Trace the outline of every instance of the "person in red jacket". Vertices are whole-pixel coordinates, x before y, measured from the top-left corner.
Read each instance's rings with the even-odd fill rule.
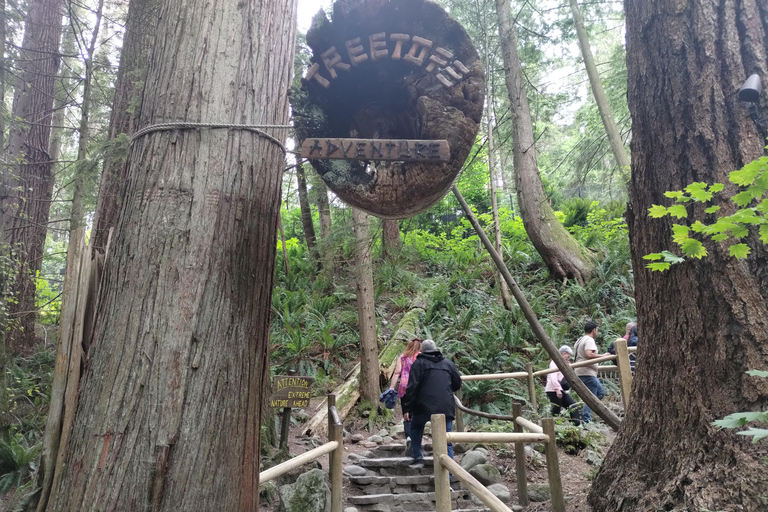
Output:
[[[433,414],[445,414],[447,431],[451,432],[455,411],[454,392],[460,390],[462,383],[460,373],[454,364],[443,356],[438,350],[434,341],[429,339],[422,342],[420,353],[410,370],[410,375],[405,395],[402,401],[405,421],[410,421],[411,445],[413,459],[412,468],[423,468],[422,438],[425,425]],[[453,458],[453,449],[452,444],[448,442],[448,455]]]

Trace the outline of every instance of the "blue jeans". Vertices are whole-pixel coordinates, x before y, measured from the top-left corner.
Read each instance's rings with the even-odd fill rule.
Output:
[[[580,379],[586,386],[598,399],[602,400],[606,393],[605,389],[598,378],[593,376],[579,376]],[[591,422],[591,409],[585,404],[582,409],[582,422]]]
[[[423,459],[422,444],[423,433],[426,423],[430,420],[430,416],[425,414],[423,415],[420,414],[411,416],[410,426],[410,430],[412,453],[413,459]],[[452,443],[448,443],[447,446],[448,455],[453,459],[454,455]],[[447,432],[452,432],[452,420],[446,420],[446,428]]]

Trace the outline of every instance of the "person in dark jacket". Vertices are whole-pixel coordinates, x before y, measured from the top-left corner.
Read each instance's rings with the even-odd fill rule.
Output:
[[[421,352],[411,367],[409,379],[405,395],[402,401],[405,421],[410,421],[412,455],[414,459],[412,467],[417,468],[423,468],[422,439],[425,425],[433,414],[444,414],[446,419],[446,426],[449,433],[452,428],[452,422],[455,416],[455,409],[453,392],[458,391],[461,387],[462,383],[459,371],[451,361],[444,358],[433,340],[423,340],[421,347]],[[448,456],[453,457],[452,443],[448,443]]]

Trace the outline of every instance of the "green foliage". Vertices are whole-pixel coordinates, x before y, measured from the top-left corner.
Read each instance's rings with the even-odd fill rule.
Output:
[[[709,238],[714,242],[736,241],[748,236],[751,230],[757,233],[762,242],[768,244],[768,171],[768,157],[761,157],[738,170],[732,171],[729,176],[729,180],[739,187],[739,191],[723,201],[731,200],[737,208],[733,214],[711,218],[722,209],[717,203],[703,208],[697,208],[698,204],[705,205],[716,200],[716,195],[724,190],[724,185],[719,183],[709,185],[701,182],[694,182],[681,191],[668,191],[664,195],[677,203],[668,207],[653,205],[649,210],[649,215],[653,218],[661,218],[668,215],[675,218],[688,218],[688,205],[691,205],[691,212],[706,218],[708,222],[697,220],[689,225],[672,224],[672,240],[680,249],[683,256],[677,259],[664,257],[664,262],[659,261],[662,253],[654,253],[644,257],[654,262],[647,265],[651,270],[662,271],[666,270],[673,264],[679,263],[688,258],[701,259],[709,254],[701,239]],[[750,247],[744,243],[730,243],[729,254],[738,259],[747,258],[750,253]]]
[[[565,201],[563,205],[562,210],[565,215],[565,219],[563,222],[564,227],[580,226],[584,227],[589,222],[587,218],[593,205],[593,202],[587,198],[583,199],[575,197]]]
[[[14,488],[20,487],[24,482],[36,469],[35,460],[42,448],[42,443],[37,443],[31,447],[22,434],[16,433],[7,440],[0,440],[0,494],[4,494]]]
[[[740,428],[751,422],[755,422],[768,423],[768,411],[758,412],[739,412],[731,414],[719,420],[712,421],[712,424],[721,428]],[[737,435],[749,436],[753,438],[753,444],[761,440],[768,437],[768,428],[759,428],[751,427],[746,430],[737,433]],[[768,371],[752,370],[745,373],[756,377],[768,378]]]
[[[557,445],[564,449],[565,453],[571,455],[576,455],[584,449],[599,451],[601,446],[605,441],[605,435],[597,430],[574,425],[569,419],[564,416],[560,416],[555,419],[555,423],[556,441]],[[563,415],[568,414],[564,410]]]

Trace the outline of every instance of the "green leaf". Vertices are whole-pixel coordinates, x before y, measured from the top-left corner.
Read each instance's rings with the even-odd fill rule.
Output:
[[[731,228],[731,237],[739,239],[748,236],[749,232],[747,228],[743,226],[738,225]]]
[[[766,213],[768,213],[768,199],[764,199],[755,207],[755,211],[765,214]]]
[[[705,213],[709,214],[714,213],[720,210],[721,207],[716,205],[714,205],[705,209]]]
[[[664,217],[667,213],[667,208],[664,207],[659,205],[652,205],[652,206],[649,210],[649,216],[653,218],[659,218]]]
[[[729,251],[731,256],[735,257],[738,259],[745,259],[750,252],[750,248],[746,244],[740,243],[741,244],[736,244],[729,247]]]
[[[729,238],[727,234],[723,233],[719,234],[711,236],[711,239],[716,242],[720,242],[725,240]]]
[[[737,204],[738,206],[743,208],[749,204],[756,197],[753,191],[748,189],[744,191],[740,192],[732,197],[733,202]]]
[[[685,206],[680,204],[676,204],[669,207],[667,211],[670,215],[676,218],[687,218],[687,212]]]
[[[652,253],[647,255],[643,256],[643,259],[652,260],[659,260],[663,257],[662,253]]]
[[[747,423],[754,421],[768,422],[768,412],[738,412],[729,415],[719,420],[715,420],[713,424],[722,428],[738,428],[743,426]]]
[[[765,244],[768,244],[768,224],[762,224],[759,229],[760,240]]]
[[[688,235],[690,228],[682,225],[675,224],[672,226],[673,236],[673,241],[678,244],[681,244],[690,237]]]
[[[661,253],[664,258],[664,261],[671,264],[675,264],[684,262],[684,258],[682,258],[666,250]]]
[[[748,375],[766,378],[768,378],[768,371],[756,370],[751,370],[746,372]]]
[[[709,191],[713,193],[717,193],[724,189],[724,185],[720,183],[714,183],[709,187]]]
[[[705,225],[701,222],[697,220],[692,224],[691,229],[693,231],[697,233],[701,233],[704,232],[707,226]]]
[[[681,191],[668,191],[663,194],[667,197],[674,199],[679,198],[683,196],[683,192]]]
[[[670,265],[670,263],[651,263],[646,266],[646,268],[648,268],[652,271],[658,271],[662,272],[669,269]]]
[[[762,159],[758,159],[744,166],[743,169],[732,171],[729,176],[729,180],[734,183],[740,186],[748,186],[753,184],[755,180],[763,171]]]
[[[768,429],[749,428],[747,430],[737,433],[738,435],[753,436],[753,443],[756,443],[762,439],[768,437]]]
[[[688,256],[700,259],[708,254],[706,249],[701,242],[695,239],[690,238],[681,243],[681,249],[684,254]]]
[[[711,200],[713,194],[707,190],[707,183],[697,182],[699,183],[693,183],[685,189],[691,196],[695,201],[703,202]]]

